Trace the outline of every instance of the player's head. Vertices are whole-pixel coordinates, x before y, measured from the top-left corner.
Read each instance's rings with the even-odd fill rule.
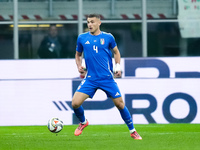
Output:
[[[96,35],[100,33],[100,27],[101,23],[100,19],[100,15],[96,14],[91,14],[87,16],[87,24],[88,28],[91,33],[92,34]]]

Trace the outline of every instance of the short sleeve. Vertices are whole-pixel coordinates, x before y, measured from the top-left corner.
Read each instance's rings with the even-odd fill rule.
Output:
[[[112,34],[108,34],[110,35],[110,43],[109,47],[112,49],[116,46],[117,46],[114,36]]]
[[[81,53],[83,52],[83,47],[81,41],[81,36],[79,35],[77,40],[76,51],[77,51]]]

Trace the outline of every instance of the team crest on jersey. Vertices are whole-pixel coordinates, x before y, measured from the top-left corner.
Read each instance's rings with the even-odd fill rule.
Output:
[[[105,43],[105,41],[102,37],[100,40],[101,45],[104,45]]]

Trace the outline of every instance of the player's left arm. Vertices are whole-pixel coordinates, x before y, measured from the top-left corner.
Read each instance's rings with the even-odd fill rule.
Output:
[[[117,46],[116,45],[113,49],[114,57],[115,61],[115,65],[114,72],[116,78],[120,78],[121,76],[121,69],[120,64],[121,56],[119,50]]]

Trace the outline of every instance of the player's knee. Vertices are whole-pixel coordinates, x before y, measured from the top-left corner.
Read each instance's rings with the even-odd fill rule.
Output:
[[[124,107],[125,106],[121,103],[119,104],[114,105],[119,109],[123,109]]]
[[[120,102],[115,103],[115,106],[119,109],[123,109],[125,105],[123,102],[119,101]]]
[[[80,104],[76,102],[72,101],[72,108],[76,109],[80,107]]]
[[[125,105],[121,97],[113,99],[113,101],[115,105],[118,109],[123,109]]]

